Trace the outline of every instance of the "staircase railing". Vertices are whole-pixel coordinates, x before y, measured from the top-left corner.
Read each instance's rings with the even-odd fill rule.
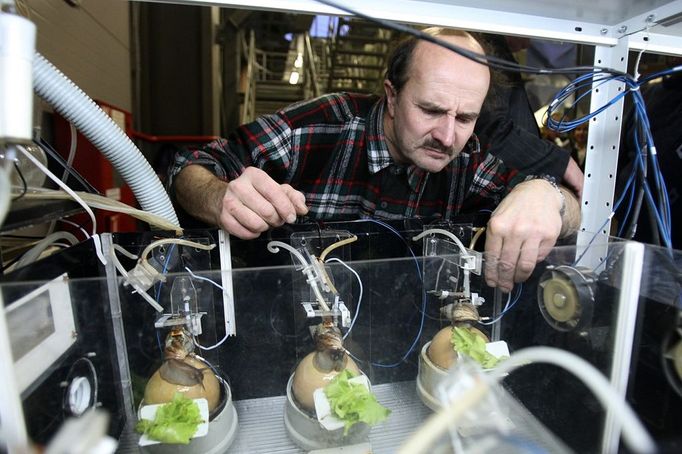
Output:
[[[242,48],[244,53],[247,57],[247,66],[245,78],[246,86],[244,96],[244,100],[242,108],[241,119],[242,124],[247,123],[255,117],[256,79],[254,76],[254,69],[256,61],[255,36],[254,32],[252,29],[249,34],[249,39],[248,44],[242,35]]]
[[[392,35],[390,31],[360,20],[339,18],[338,23],[329,29],[334,32],[330,39],[331,49],[327,91],[347,90],[371,93],[381,91],[384,69],[390,46]]]
[[[320,85],[318,79],[319,75],[316,69],[315,57],[312,47],[310,36],[307,31],[304,35],[304,63],[307,68],[306,73],[306,82],[311,84],[313,97],[317,97],[321,95]]]

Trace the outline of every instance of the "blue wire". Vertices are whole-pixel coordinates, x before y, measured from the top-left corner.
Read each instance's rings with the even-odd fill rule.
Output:
[[[391,368],[396,367],[403,363],[408,356],[413,352],[415,347],[420,339],[423,331],[426,309],[426,301],[427,303],[426,293],[422,284],[422,300],[420,324],[418,332],[409,348],[401,358],[397,362],[388,364],[369,362],[372,366],[384,368]],[[422,275],[417,258],[409,244],[398,231],[389,225],[381,221],[370,218],[364,220],[366,220],[380,225],[393,233],[398,237],[403,240],[414,260],[420,282],[422,282]],[[358,360],[359,359],[351,355],[354,359]]]
[[[166,274],[167,269],[169,264],[172,253],[175,247],[175,243],[172,243],[168,251],[165,262],[162,269],[162,274]],[[160,299],[161,288],[164,282],[160,281],[157,285],[157,289],[156,300],[158,303]]]
[[[170,247],[168,251],[164,265],[163,264],[162,274],[166,274],[166,273],[175,244],[173,243]],[[161,286],[162,288],[163,283],[161,280],[157,285],[156,301],[159,302],[160,300]],[[163,354],[163,349],[160,337],[159,331],[157,328],[156,332],[157,344],[162,354]]]
[[[664,180],[662,176],[656,155],[653,150],[655,147],[650,129],[650,125],[643,98],[637,90],[633,95],[636,108],[636,115],[642,123],[646,134],[647,143],[643,145],[648,145],[652,152],[647,154],[651,161],[651,168],[654,179],[654,183],[658,189],[658,194],[662,197],[657,206],[649,188],[648,181],[644,180],[644,188],[648,203],[656,218],[660,234],[663,239],[666,246],[671,252],[672,248],[671,239],[672,234],[670,212],[670,204]],[[640,147],[641,152],[637,154],[637,158],[643,167],[642,156],[644,147]],[[635,135],[636,144],[638,144],[637,138]]]
[[[618,235],[620,237],[622,236],[625,225],[627,224],[634,200],[635,194],[635,187],[634,183],[636,175],[636,168],[633,167],[633,171],[628,179],[622,195],[618,202],[614,206],[614,211],[618,208],[622,199],[626,193],[629,193],[628,204],[626,211],[624,215],[621,220],[621,224],[619,228]]]
[[[519,300],[522,292],[523,285],[524,284],[520,283],[516,286],[515,295],[512,301],[507,308],[502,311],[496,318],[490,321],[484,322],[480,322],[480,324],[488,326],[493,324],[501,320],[503,316],[509,312]]]
[[[660,235],[666,247],[672,254],[672,226],[670,202],[666,186],[655,151],[655,147],[645,103],[640,90],[641,86],[650,81],[682,70],[682,64],[645,77],[640,80],[626,74],[612,74],[601,72],[592,72],[581,75],[561,89],[547,108],[547,125],[558,132],[567,132],[590,120],[619,101],[627,94],[632,94],[634,108],[636,157],[632,172],[621,195],[614,207],[613,213],[619,208],[625,197],[629,193],[628,204],[619,233],[620,235],[629,218],[634,200],[637,172],[644,169],[643,157],[647,154],[651,164],[650,169],[656,191],[656,198],[652,193],[647,180],[642,178],[643,189],[649,207],[655,217]],[[590,113],[574,120],[567,120],[568,113],[576,110],[579,101],[607,82],[619,82],[625,84],[627,89],[620,92],[602,106]],[[560,120],[555,120],[552,114],[575,94],[585,89],[563,114]],[[573,264],[577,264],[612,217],[611,214],[590,240],[585,250]],[[637,131],[642,131],[645,136],[645,143],[640,145]],[[652,152],[646,153],[647,148]]]
[[[609,216],[600,227],[598,230],[592,237],[586,246],[585,249],[577,259],[573,262],[572,266],[575,267],[581,260],[587,252],[589,248],[595,240],[599,235],[599,231],[600,232],[605,228],[606,224],[610,221],[611,217],[612,216]]]

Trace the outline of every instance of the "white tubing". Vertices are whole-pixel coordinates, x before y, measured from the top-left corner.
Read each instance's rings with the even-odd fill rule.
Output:
[[[36,261],[45,250],[59,240],[66,240],[72,245],[78,243],[78,239],[71,233],[64,231],[58,231],[47,236],[35,245],[28,251],[24,255],[17,263],[14,268],[20,268]]]
[[[33,63],[33,79],[35,92],[56,109],[59,113],[76,126],[92,144],[100,150],[116,169],[131,189],[143,209],[162,217],[179,227],[179,221],[170,200],[161,182],[149,163],[134,144],[100,107],[71,81],[36,51]]]
[[[439,234],[443,235],[447,237],[455,243],[458,247],[463,255],[468,255],[468,252],[465,247],[456,235],[453,233],[444,229],[436,228],[426,230],[412,238],[413,241],[417,241],[427,235],[432,234]]]
[[[307,282],[309,283],[315,294],[319,304],[323,311],[330,311],[329,307],[326,303],[320,291],[316,280],[312,270],[314,265],[308,263],[300,252],[288,244],[278,241],[270,241],[267,245],[267,250],[273,253],[278,253],[280,249],[278,248],[282,248],[290,252],[294,257],[300,261],[303,267],[302,271],[307,278]]]
[[[492,371],[493,376],[498,380],[503,379],[511,371],[521,366],[531,363],[548,363],[562,367],[576,376],[591,390],[606,409],[610,409],[622,425],[622,436],[631,451],[644,454],[655,453],[657,450],[654,442],[632,409],[625,401],[611,386],[604,376],[591,364],[574,354],[556,348],[546,347],[528,347],[514,353],[507,359],[498,364]]]

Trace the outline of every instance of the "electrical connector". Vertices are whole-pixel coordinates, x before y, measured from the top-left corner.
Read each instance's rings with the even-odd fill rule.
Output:
[[[145,291],[152,287],[156,282],[165,282],[166,279],[164,275],[150,265],[146,261],[142,261],[129,271],[128,272],[128,283]]]

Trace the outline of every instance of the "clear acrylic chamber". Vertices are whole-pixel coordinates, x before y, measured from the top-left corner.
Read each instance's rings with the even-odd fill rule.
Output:
[[[342,327],[342,314],[334,319],[344,336],[343,346],[370,381],[373,394],[392,414],[354,442],[370,444],[373,453],[396,452],[433,413],[417,390],[421,351],[434,335],[451,323],[440,309],[452,301],[443,292],[460,293],[465,273],[482,322],[473,324],[493,341],[505,340],[511,354],[528,346],[550,346],[574,353],[595,366],[622,393],[664,451],[679,444],[681,349],[679,326],[681,254],[649,246],[633,253],[624,242],[606,239],[555,247],[526,282],[516,285],[510,296],[485,286],[485,256],[479,274],[463,270],[461,252],[446,237],[438,247],[427,245],[435,236],[412,240],[424,227],[346,223],[343,228],[300,230],[249,242],[230,241],[231,270],[224,264],[225,244],[210,251],[184,246],[167,246],[150,252],[150,264],[165,272],[165,282],[156,282],[146,292],[167,311],[179,301],[177,281],[190,285],[194,313],[202,313],[197,343],[206,349],[194,348],[220,379],[222,400],[234,408],[234,419],[210,432],[208,442],[179,450],[155,448],[148,452],[177,452],[296,453],[324,446],[302,446],[287,426],[288,384],[300,360],[316,349],[311,331],[322,320],[308,303],[316,301],[309,277],[289,251],[269,252],[266,244],[274,238],[317,255],[331,243],[356,234],[359,240],[329,252],[325,268],[350,317]],[[41,372],[28,372],[20,392],[30,439],[46,444],[66,418],[83,413],[83,408],[99,407],[111,415],[109,433],[119,440],[118,452],[139,452],[138,437],[133,430],[148,380],[162,364],[169,326],[159,327],[160,314],[113,271],[92,261],[92,272],[100,277],[58,277],[66,293],[41,299],[27,313],[15,304],[45,286],[44,273],[1,284],[17,369],[27,370],[21,360],[63,328],[72,333],[52,359],[43,361]],[[515,430],[526,442],[504,445],[511,452],[525,452],[532,448],[551,450],[548,439],[576,452],[603,452],[620,432],[614,417],[574,375],[553,365],[531,364],[510,373],[502,382],[509,397],[519,401],[541,426],[528,430],[527,416],[506,419],[507,428],[488,426],[488,432]],[[150,234],[123,234],[104,238],[105,250],[115,243],[136,255],[155,238]],[[201,231],[185,235],[201,243],[221,243],[216,231]],[[452,228],[468,247],[473,235],[469,226]],[[135,261],[118,254],[122,266],[130,271]],[[63,268],[66,272],[79,264],[51,263],[51,269]],[[84,245],[75,257],[89,257],[93,250]],[[27,332],[27,320],[39,322]],[[55,323],[71,318],[74,326]],[[73,389],[75,376],[83,389]]]

